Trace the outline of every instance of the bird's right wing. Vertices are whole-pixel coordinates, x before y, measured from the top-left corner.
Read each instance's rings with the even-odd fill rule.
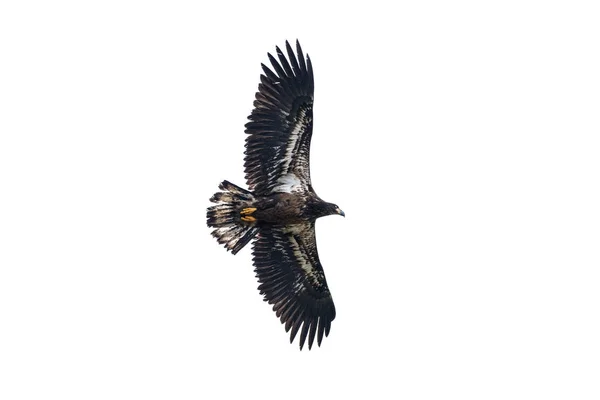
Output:
[[[300,45],[296,42],[297,58],[287,40],[286,49],[289,61],[277,46],[278,62],[272,55],[267,54],[275,72],[263,64],[263,71],[253,110],[246,125],[246,142],[245,173],[249,189],[258,196],[279,192],[312,191],[309,166],[309,155],[313,118],[313,100],[314,82],[311,62],[309,57],[304,58]]]

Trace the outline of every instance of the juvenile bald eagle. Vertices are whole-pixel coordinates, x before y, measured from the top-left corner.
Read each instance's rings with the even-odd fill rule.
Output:
[[[235,255],[253,238],[253,261],[260,291],[285,326],[286,332],[291,330],[290,344],[300,330],[299,346],[301,350],[307,338],[309,350],[316,336],[319,347],[324,335],[328,336],[336,312],[318,255],[315,236],[315,222],[317,218],[334,214],[345,216],[338,206],[321,200],[312,188],[309,165],[309,150],[312,133],[314,80],[310,58],[303,55],[300,45],[296,42],[297,57],[286,40],[287,59],[277,46],[276,51],[279,62],[268,53],[273,70],[262,64],[263,71],[255,98],[253,110],[246,125],[245,177],[250,190],[246,190],[224,180],[220,185],[220,190],[209,199],[216,204],[207,209],[207,225],[214,228],[212,235]]]

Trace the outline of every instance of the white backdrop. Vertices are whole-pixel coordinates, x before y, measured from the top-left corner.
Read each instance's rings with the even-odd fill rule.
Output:
[[[143,2],[139,1],[69,2],[3,2],[0,8],[0,399],[37,399],[400,398],[409,399],[597,399],[600,395],[599,253],[600,15],[593,2],[440,2],[333,4],[306,2]],[[204,222],[208,200],[223,178],[243,186],[243,131],[267,52],[297,38],[313,61],[316,85],[312,169],[314,187],[323,199],[339,204],[348,217],[326,217],[317,223],[318,248],[337,307],[337,317],[321,348],[299,352],[257,290],[249,248],[234,257],[215,242]]]

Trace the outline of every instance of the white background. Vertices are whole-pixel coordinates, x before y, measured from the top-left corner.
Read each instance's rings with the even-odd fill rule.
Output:
[[[222,398],[523,399],[598,399],[600,395],[600,158],[600,15],[593,2],[528,1],[478,2],[333,3],[305,1],[288,2],[80,2],[2,2],[0,14],[0,399],[218,399]],[[322,198],[339,204],[348,217],[327,217],[317,224],[319,251],[339,313],[321,348],[299,352],[258,292],[248,248],[235,257],[216,244],[204,222],[208,200],[223,178],[243,186],[243,131],[268,51],[298,37],[313,61],[316,82],[315,125],[311,159],[314,187]]]

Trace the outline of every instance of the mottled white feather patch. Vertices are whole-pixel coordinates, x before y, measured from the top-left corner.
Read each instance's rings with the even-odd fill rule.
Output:
[[[276,185],[273,190],[273,192],[284,192],[288,193],[302,191],[303,189],[302,183],[299,177],[294,174],[290,169],[293,160],[298,150],[299,139],[306,129],[306,123],[305,118],[306,114],[306,110],[300,109],[298,114],[297,121],[290,134],[282,161],[282,176],[277,181]]]
[[[314,268],[308,259],[305,253],[301,250],[298,242],[294,236],[290,236],[289,238],[292,245],[292,249],[295,256],[298,261],[300,266],[305,272],[308,278],[315,280],[314,273]]]
[[[274,187],[273,192],[282,192],[289,193],[302,191],[303,189],[302,183],[298,177],[292,173],[288,173],[278,179],[278,184]]]

